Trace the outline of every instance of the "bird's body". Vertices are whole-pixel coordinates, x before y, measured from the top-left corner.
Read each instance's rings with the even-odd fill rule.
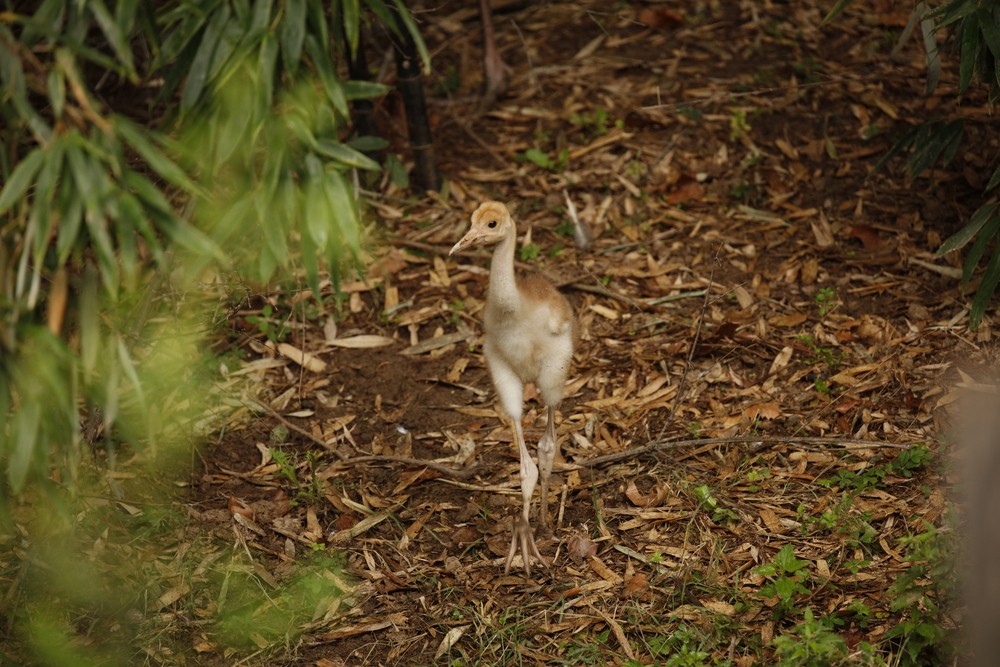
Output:
[[[572,358],[575,326],[572,308],[564,296],[540,275],[516,276],[514,269],[516,230],[506,206],[498,202],[485,202],[473,213],[471,230],[452,248],[452,253],[474,245],[496,245],[492,260],[484,321],[485,337],[484,354],[503,410],[512,420],[521,463],[520,467],[523,502],[522,517],[516,525],[505,568],[508,572],[514,555],[520,549],[526,573],[530,574],[530,560],[532,556],[543,562],[534,542],[529,520],[530,503],[536,482],[541,481],[541,519],[543,527],[548,525],[547,507],[548,483],[556,451],[554,411],[560,402]],[[521,421],[523,410],[523,389],[526,382],[535,383],[547,408],[547,426],[538,446],[538,467],[532,460],[524,442]]]

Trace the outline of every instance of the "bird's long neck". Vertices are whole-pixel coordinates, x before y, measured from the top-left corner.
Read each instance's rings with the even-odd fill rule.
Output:
[[[490,274],[490,300],[497,309],[504,311],[516,311],[520,303],[520,294],[516,286],[514,267],[514,257],[516,242],[516,233],[512,227],[510,232],[495,248],[492,260]]]

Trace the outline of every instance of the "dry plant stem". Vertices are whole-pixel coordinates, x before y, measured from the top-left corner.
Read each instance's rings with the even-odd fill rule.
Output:
[[[341,464],[350,465],[358,463],[400,463],[420,467],[424,467],[454,479],[467,479],[479,472],[480,466],[473,466],[461,469],[452,467],[432,461],[391,455],[370,455],[341,459]]]
[[[269,407],[256,401],[248,401],[251,406],[267,414],[278,421],[290,430],[299,434],[328,451],[332,452],[341,459],[346,458],[343,454],[331,449],[327,443],[314,436],[313,434],[289,421],[281,415]]]
[[[778,444],[853,445],[859,448],[883,448],[906,449],[921,443],[916,441],[907,443],[893,443],[833,437],[810,437],[776,436],[765,437],[737,436],[736,437],[657,441],[646,445],[615,453],[583,460],[564,466],[563,470],[600,467],[604,465],[634,458],[655,452],[704,445],[749,444],[761,444],[768,447]]]

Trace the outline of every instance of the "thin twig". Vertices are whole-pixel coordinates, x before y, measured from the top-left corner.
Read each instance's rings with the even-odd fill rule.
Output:
[[[389,455],[368,455],[344,459],[339,463],[346,465],[361,463],[401,463],[414,466],[427,468],[449,477],[459,479],[468,479],[477,473],[481,466],[477,465],[460,469],[438,463],[434,461]]]
[[[247,402],[253,407],[267,414],[281,423],[289,429],[295,432],[327,450],[332,452],[341,459],[345,459],[345,455],[331,448],[329,444],[318,438],[308,431],[291,422],[270,407],[256,401],[251,400]]]
[[[600,467],[604,465],[638,457],[655,452],[705,445],[748,444],[764,444],[769,445],[780,444],[854,445],[846,448],[883,448],[906,449],[921,443],[917,441],[905,443],[893,443],[878,441],[870,441],[847,438],[813,436],[809,437],[775,436],[754,437],[750,436],[736,436],[732,437],[657,441],[646,445],[611,454],[591,458],[565,465],[560,469],[568,470]]]

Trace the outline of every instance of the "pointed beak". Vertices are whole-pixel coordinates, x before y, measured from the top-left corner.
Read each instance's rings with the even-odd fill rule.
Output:
[[[466,235],[455,244],[449,252],[449,256],[457,252],[465,249],[478,243],[481,239],[481,235],[475,230],[470,230]]]

